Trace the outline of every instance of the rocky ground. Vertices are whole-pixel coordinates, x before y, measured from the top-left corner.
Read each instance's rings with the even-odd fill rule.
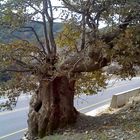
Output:
[[[114,110],[110,108],[103,113],[99,115],[94,117],[86,116],[82,114],[80,114],[79,118],[76,124],[72,126],[65,129],[65,132],[64,130],[60,130],[53,135],[52,136],[48,136],[41,140],[140,140],[140,97],[137,97],[133,99],[132,98],[130,103],[124,107],[118,110]]]

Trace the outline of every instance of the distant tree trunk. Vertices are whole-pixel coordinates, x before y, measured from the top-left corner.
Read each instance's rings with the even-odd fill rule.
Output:
[[[55,130],[58,128],[61,128],[69,124],[75,123],[78,115],[78,113],[74,107],[74,102],[73,104],[74,98],[74,89],[75,81],[71,81],[65,76],[61,76],[63,77],[57,77],[52,81],[49,82],[44,80],[41,81],[39,88],[36,94],[34,95],[33,96],[30,103],[30,108],[28,117],[28,127],[30,140],[33,140],[35,136],[36,137],[42,137],[48,134],[50,134]]]

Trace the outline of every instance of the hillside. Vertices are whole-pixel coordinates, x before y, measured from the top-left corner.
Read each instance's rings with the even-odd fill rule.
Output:
[[[11,31],[7,28],[8,29],[2,28],[0,25],[0,43],[8,43],[12,41],[17,39],[16,36],[17,36],[24,40],[27,40],[34,43],[35,45],[36,43],[36,39],[34,33],[30,32],[13,32],[13,34],[11,34]],[[41,23],[37,22],[30,22],[32,23],[25,25],[28,26],[33,27],[41,40],[44,40],[43,29],[43,25]],[[61,23],[56,22],[55,21],[53,30],[55,35],[59,32],[60,32],[63,27],[63,24]],[[3,82],[7,81],[10,78],[8,74],[7,76],[7,73],[0,73],[0,83]]]
[[[17,36],[25,40],[34,41],[35,41],[35,37],[33,33],[31,32],[13,32],[13,34],[10,33],[12,32],[8,29],[7,29],[0,27],[0,42],[5,43],[9,42],[17,38],[15,37]],[[39,37],[43,39],[43,25],[41,23],[37,22],[31,22],[29,23],[25,26],[29,26],[34,28],[37,33]],[[55,22],[54,25],[54,29],[53,27],[54,34],[59,33],[62,28],[63,24],[58,22]]]

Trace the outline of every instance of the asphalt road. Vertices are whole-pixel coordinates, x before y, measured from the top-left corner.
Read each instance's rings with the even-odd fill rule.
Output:
[[[28,105],[30,98],[30,96],[24,96],[20,97],[19,101],[16,107],[13,111],[8,111],[0,112],[0,140],[20,140],[26,130],[27,126]],[[114,85],[114,81],[109,81],[109,85],[108,88],[102,91],[95,95],[85,96],[87,95],[82,95],[79,97],[75,97],[74,104],[75,106],[80,112],[85,113],[86,113],[97,108],[110,102],[112,95],[118,93],[132,89],[139,87],[140,87],[140,77],[135,77],[137,78],[133,78],[130,82],[129,80],[123,81],[117,81]],[[1,101],[0,102],[2,102],[3,98]]]

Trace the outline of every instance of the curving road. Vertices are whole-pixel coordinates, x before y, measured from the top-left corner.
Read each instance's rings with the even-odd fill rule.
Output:
[[[21,96],[16,107],[13,111],[8,111],[0,112],[0,140],[20,140],[26,130],[27,126],[28,105],[30,98],[30,96]],[[122,81],[118,81],[114,83],[114,81],[113,80],[109,81],[109,86],[103,91],[95,95],[85,96],[87,95],[82,95],[79,97],[75,97],[74,104],[75,106],[80,112],[85,113],[86,113],[97,108],[106,104],[109,103],[112,97],[112,95],[125,91],[139,87],[140,87],[140,77],[136,77],[129,81],[130,80]],[[2,99],[0,102],[1,102],[6,99]]]

